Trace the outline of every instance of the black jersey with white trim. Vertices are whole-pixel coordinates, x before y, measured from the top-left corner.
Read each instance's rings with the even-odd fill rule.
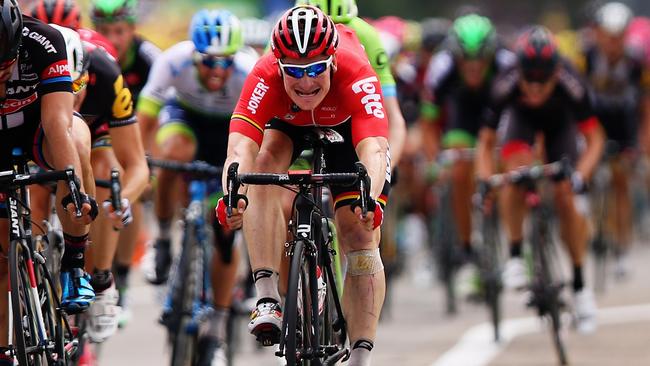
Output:
[[[22,44],[10,79],[6,82],[5,99],[0,101],[0,114],[1,120],[0,131],[20,126],[26,123],[38,125],[41,121],[41,97],[51,92],[72,92],[71,78],[67,60],[66,48],[63,37],[59,31],[29,16],[23,16]]]

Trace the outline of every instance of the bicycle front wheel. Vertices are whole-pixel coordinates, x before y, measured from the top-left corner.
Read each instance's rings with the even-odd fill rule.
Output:
[[[308,274],[306,270],[306,263],[304,254],[305,246],[305,242],[299,240],[295,242],[289,272],[289,278],[283,323],[283,332],[285,336],[284,347],[284,355],[287,362],[287,366],[308,365],[308,359],[304,357],[304,352],[311,349],[311,310],[308,283]]]
[[[26,251],[24,246],[18,241],[14,241],[10,243],[9,254],[9,263],[11,294],[11,306],[14,334],[13,344],[16,357],[20,366],[48,365],[39,350],[39,333],[35,308],[35,304],[37,299],[33,299],[30,284],[30,278],[28,268],[29,253]]]
[[[169,337],[172,341],[172,349],[171,366],[191,366],[196,362],[197,328],[193,318],[193,308],[197,290],[199,285],[200,255],[194,228],[189,224],[185,230],[182,246],[183,250],[176,273],[171,285],[173,293],[173,307],[175,314],[178,318],[177,323],[172,326],[169,330]]]

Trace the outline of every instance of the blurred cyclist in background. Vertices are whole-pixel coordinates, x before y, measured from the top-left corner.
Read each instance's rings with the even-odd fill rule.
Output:
[[[573,300],[577,330],[588,334],[596,329],[596,305],[592,290],[586,284],[583,268],[587,251],[588,231],[586,212],[579,211],[575,201],[576,194],[584,193],[585,187],[601,157],[604,144],[604,134],[592,107],[586,85],[558,54],[557,45],[550,31],[542,26],[534,26],[522,34],[516,43],[517,67],[500,75],[494,82],[477,145],[477,159],[478,191],[485,197],[490,188],[485,181],[498,170],[493,153],[497,143],[497,128],[503,123],[502,142],[500,154],[504,170],[508,171],[531,164],[539,158],[533,149],[543,135],[543,162],[555,162],[567,157],[574,167],[574,175],[553,183],[553,197],[562,241],[568,248],[573,267]],[[523,188],[515,185],[507,185],[502,190],[502,218],[510,245],[510,258],[506,266],[509,277],[504,278],[504,283],[512,287],[523,288],[529,283],[522,248],[524,236],[523,225],[526,209]],[[579,133],[585,138],[585,149],[578,151],[578,142]]]
[[[187,162],[194,160],[202,160],[219,167],[225,164],[230,117],[236,105],[247,75],[252,69],[258,57],[255,51],[249,48],[244,48],[240,23],[236,17],[226,10],[201,10],[193,16],[189,29],[190,40],[180,42],[164,52],[155,62],[138,104],[138,118],[147,133],[156,135],[155,140],[159,147],[159,158]],[[209,365],[214,354],[214,364],[226,365],[225,352],[226,326],[229,318],[238,260],[238,253],[233,247],[234,231],[224,229],[214,221],[215,243],[216,250],[212,259],[212,283],[215,312],[211,313],[208,330],[199,334],[199,349],[205,350],[197,365]],[[179,202],[184,202],[185,192],[180,174],[163,169],[158,172],[155,211],[160,230],[156,243],[155,271],[146,278],[153,284],[164,284],[167,280],[172,259],[171,240],[171,228],[173,216]],[[174,315],[167,303],[163,308],[163,323]],[[173,96],[168,100],[170,90],[174,90]],[[145,141],[154,140],[149,136]]]
[[[271,34],[273,24],[265,19],[251,18],[244,18],[240,20],[244,45],[254,48],[259,56],[263,55],[269,45]]]
[[[487,105],[493,81],[497,74],[513,66],[517,62],[513,53],[499,46],[495,29],[488,18],[475,14],[469,14],[457,18],[452,25],[444,49],[431,59],[424,82],[423,100],[420,118],[420,127],[422,132],[423,150],[430,161],[434,161],[440,149],[470,148],[475,146],[482,119],[483,112]],[[454,163],[451,169],[453,213],[459,240],[463,250],[462,264],[475,259],[471,244],[471,197],[474,192],[473,171],[473,161],[462,160]]]
[[[627,273],[627,252],[632,240],[632,209],[629,182],[633,159],[632,153],[638,148],[638,136],[642,113],[642,106],[650,107],[650,80],[643,81],[643,73],[647,71],[638,57],[625,47],[625,34],[633,16],[631,9],[620,2],[608,2],[596,10],[591,26],[594,42],[585,49],[577,66],[589,81],[592,101],[596,113],[603,126],[610,144],[607,152],[612,174],[612,185],[613,203],[608,220],[613,220],[610,226],[613,230],[612,234],[617,250],[616,276],[621,277]]]
[[[155,59],[161,52],[159,48],[136,34],[137,10],[137,0],[92,0],[91,18],[95,29],[112,43],[117,52],[117,59],[120,66],[124,80],[131,90],[133,102],[137,104],[140,92],[147,81],[150,69]],[[133,201],[133,223],[121,232],[114,267],[115,280],[117,288],[120,293],[119,304],[123,309],[121,322],[127,322],[130,313],[127,306],[126,297],[128,282],[128,276],[134,252],[142,226],[142,203]],[[144,146],[151,146],[151,141],[144,141]],[[147,136],[143,130],[142,137]]]

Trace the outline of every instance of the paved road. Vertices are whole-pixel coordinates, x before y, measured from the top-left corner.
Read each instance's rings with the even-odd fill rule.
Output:
[[[416,286],[408,275],[397,282],[394,288],[392,303],[380,326],[373,362],[375,366],[407,365],[412,366],[453,365],[464,366],[474,365],[527,366],[556,364],[549,337],[531,311],[527,311],[523,305],[526,299],[524,294],[508,293],[504,301],[507,320],[508,341],[496,346],[489,338],[489,327],[479,325],[486,321],[486,310],[481,306],[464,302],[457,317],[446,317],[443,313],[443,300],[440,289],[430,286]],[[631,263],[634,272],[627,281],[610,286],[605,294],[598,298],[602,323],[596,333],[591,335],[579,335],[567,329],[568,345],[571,365],[646,365],[650,364],[650,268],[650,245],[635,247]],[[164,345],[164,335],[161,327],[156,324],[160,302],[152,288],[138,280],[134,287],[137,292],[133,302],[134,318],[127,328],[111,339],[102,348],[100,358],[101,366],[134,365],[165,365],[168,355]],[[235,366],[278,365],[270,350],[259,350],[252,344],[250,336],[244,333]],[[246,325],[242,319],[241,330]]]

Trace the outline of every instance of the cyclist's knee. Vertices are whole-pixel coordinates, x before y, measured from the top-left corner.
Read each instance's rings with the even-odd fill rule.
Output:
[[[571,212],[574,208],[574,201],[573,197],[574,195],[572,191],[571,186],[568,181],[558,182],[555,186],[555,190],[554,194],[555,198],[556,210],[563,212]]]
[[[281,158],[280,154],[271,150],[265,150],[261,151],[257,157],[256,156],[255,165],[256,171],[264,171],[274,173],[278,173],[287,171],[288,162]]]
[[[162,141],[160,148],[161,155],[163,159],[181,161],[191,161],[196,153],[196,144],[194,140],[183,134],[171,134]]]
[[[384,269],[383,263],[381,259],[379,248],[369,249],[350,251],[346,254],[347,264],[347,274],[351,276],[356,276],[373,275],[380,272]]]
[[[116,158],[112,149],[100,149],[98,150],[93,150],[92,155],[92,162],[93,174],[96,179],[101,179],[105,180],[110,178],[110,173],[113,168],[119,168],[121,176],[123,172],[119,163]]]
[[[379,239],[376,233],[378,230],[370,232],[362,225],[357,221],[359,220],[351,210],[349,205],[345,205],[336,210],[335,219],[337,227],[337,235],[341,245],[348,250],[355,250],[368,249],[376,247]]]
[[[91,135],[87,125],[84,120],[79,117],[75,115],[73,118],[73,122],[72,135],[75,146],[80,157],[86,157],[90,156],[91,148]]]

